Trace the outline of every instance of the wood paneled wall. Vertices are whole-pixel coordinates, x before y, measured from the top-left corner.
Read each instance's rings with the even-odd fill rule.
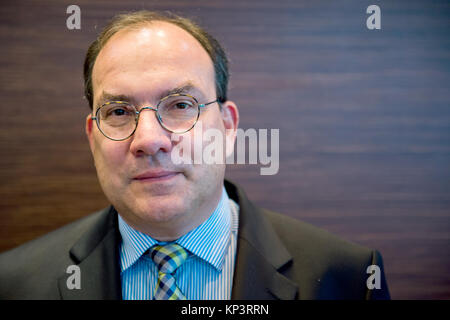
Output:
[[[0,136],[0,252],[16,246],[107,205],[98,183],[84,131],[84,119],[90,109],[83,97],[82,65],[86,49],[109,18],[117,12],[141,9],[170,10],[195,18],[223,43],[231,58],[231,86],[229,96],[240,108],[242,128],[280,129],[280,167],[277,175],[260,176],[260,165],[230,165],[227,175],[246,189],[249,196],[257,204],[322,227],[347,239],[381,250],[393,299],[450,299],[450,110],[450,3],[446,1],[286,0],[230,1],[208,0],[184,1],[38,1],[3,1],[0,5],[0,95],[1,99]],[[366,8],[373,3],[381,7],[381,30],[368,30]],[[81,30],[68,30],[66,9],[72,3],[81,7]]]

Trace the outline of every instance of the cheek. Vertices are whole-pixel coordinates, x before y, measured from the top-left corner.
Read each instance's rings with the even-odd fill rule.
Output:
[[[195,138],[192,138],[194,142],[191,147],[194,151],[196,147],[198,152],[192,156],[197,159],[201,157],[201,164],[194,164],[194,170],[203,182],[211,183],[211,182],[221,178],[225,170],[225,160],[224,156],[225,152],[226,139],[225,128],[219,111],[215,113],[211,112],[208,116],[203,119],[199,127],[202,129],[195,132]]]
[[[226,136],[224,125],[220,118],[216,117],[205,117],[200,119],[191,131],[176,138],[177,141],[174,145],[172,152],[183,157],[184,163],[193,164],[192,169],[202,171],[201,167],[211,166],[211,161],[215,164],[222,164],[224,160],[215,161],[205,159],[205,157],[209,157],[213,153],[216,160],[215,154],[225,154]],[[203,168],[203,170],[207,170],[210,168]]]
[[[98,174],[103,179],[110,177],[114,177],[120,173],[120,169],[124,167],[124,163],[126,158],[128,148],[126,143],[102,139],[96,139],[95,144],[94,159]]]

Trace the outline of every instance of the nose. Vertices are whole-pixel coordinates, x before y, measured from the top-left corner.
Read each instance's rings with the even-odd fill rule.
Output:
[[[136,129],[132,137],[130,148],[131,153],[136,156],[155,155],[159,152],[169,153],[172,149],[171,132],[163,128],[158,121],[156,113],[156,109],[149,107],[141,108]]]

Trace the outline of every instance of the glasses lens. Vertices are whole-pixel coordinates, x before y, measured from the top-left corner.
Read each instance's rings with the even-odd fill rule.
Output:
[[[103,134],[110,138],[114,140],[121,140],[126,138],[130,136],[135,129],[136,125],[135,117],[136,115],[135,108],[125,103],[117,102],[111,102],[100,107],[97,112],[97,116],[99,127]]]
[[[158,113],[163,126],[172,132],[181,133],[186,131],[192,128],[196,122],[199,114],[199,109],[197,101],[193,97],[182,95],[171,95],[161,101],[158,107]]]

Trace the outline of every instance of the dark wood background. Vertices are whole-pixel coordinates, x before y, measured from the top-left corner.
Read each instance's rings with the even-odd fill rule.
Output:
[[[258,165],[229,166],[228,176],[247,189],[248,196],[258,204],[324,228],[349,240],[380,250],[383,255],[392,297],[396,299],[450,299],[450,92],[450,1],[392,1],[360,0],[288,1],[284,0],[228,1],[211,0],[183,1],[14,1],[2,0],[0,14],[0,96],[1,102],[0,151],[0,252],[14,247],[107,205],[98,183],[84,131],[84,119],[89,110],[83,95],[82,64],[87,47],[112,15],[120,11],[142,9],[170,10],[195,18],[222,42],[230,55],[232,72],[230,96],[240,107],[242,128],[276,128],[280,130],[280,170],[276,176],[260,176]],[[371,3],[381,6],[382,29],[371,31],[366,28],[366,9]],[[71,3],[81,6],[81,30],[68,30],[66,9]]]

